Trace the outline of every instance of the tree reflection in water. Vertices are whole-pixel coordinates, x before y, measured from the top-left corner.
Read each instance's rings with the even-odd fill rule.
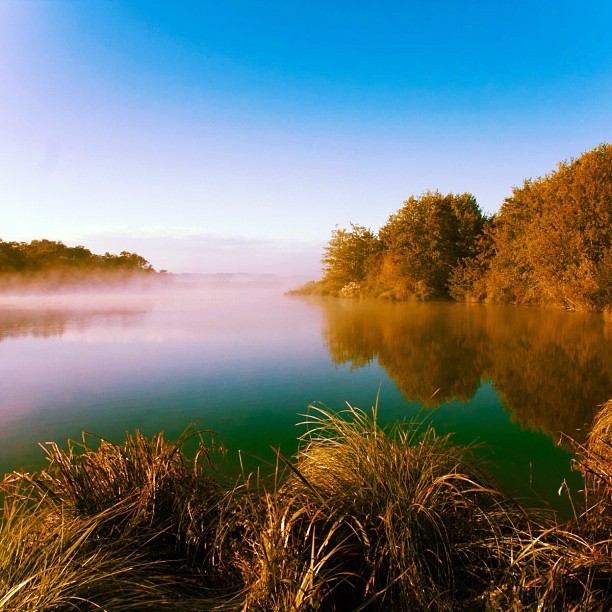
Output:
[[[93,320],[98,321],[120,322],[130,325],[143,316],[144,310],[120,309],[95,309],[75,310],[62,308],[40,309],[8,309],[0,309],[0,342],[10,338],[42,337],[40,338],[62,337],[68,329],[84,330],[90,328]]]
[[[602,316],[593,314],[565,312],[540,308],[445,303],[401,304],[329,299],[320,301],[325,317],[325,337],[334,363],[360,367],[375,359],[385,369],[408,401],[417,401],[431,409],[452,400],[469,401],[483,381],[491,380],[502,401],[511,412],[511,417],[522,425],[555,436],[561,431],[581,439],[583,429],[589,425],[598,406],[608,399],[612,388],[612,345]]]

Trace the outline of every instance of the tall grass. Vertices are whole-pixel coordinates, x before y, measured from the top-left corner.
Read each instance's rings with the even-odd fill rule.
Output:
[[[180,573],[161,560],[151,558],[142,551],[143,539],[134,537],[120,538],[104,537],[101,533],[123,513],[123,507],[112,508],[86,519],[56,512],[41,501],[32,506],[25,501],[14,498],[5,502],[2,523],[0,527],[0,610],[84,610],[97,609],[120,610],[137,610],[147,606],[174,607],[181,598],[190,599],[191,588],[181,578]]]
[[[296,551],[296,542],[300,543],[303,557],[311,556],[310,589],[317,589],[319,599],[349,603],[351,609],[367,604],[380,609],[457,609],[458,603],[472,603],[506,563],[507,547],[512,548],[512,536],[526,527],[526,517],[520,506],[494,489],[490,480],[475,464],[468,448],[452,446],[447,437],[439,438],[431,428],[415,423],[398,425],[387,431],[379,429],[376,418],[350,406],[345,412],[337,414],[320,408],[312,410],[306,422],[307,430],[290,477],[279,491],[279,502],[301,520],[292,522],[292,550]]]
[[[375,415],[350,406],[340,413],[312,406],[303,424],[305,428],[296,457],[287,458],[277,451],[277,463],[269,475],[257,472],[226,482],[217,466],[223,450],[213,433],[189,429],[174,443],[159,435],[128,434],[120,446],[84,433],[81,443],[70,441],[65,450],[54,444],[45,445],[48,467],[35,474],[11,474],[2,482],[3,508],[0,529],[0,610],[115,610],[148,609],[297,611],[308,610],[606,610],[612,608],[612,559],[610,546],[612,474],[612,401],[604,406],[584,448],[576,444],[576,465],[585,475],[584,510],[568,523],[559,525],[553,516],[527,510],[499,491],[468,448],[453,445],[448,436],[440,437],[424,422],[408,422],[381,429]]]
[[[160,433],[149,439],[138,433],[126,435],[125,444],[117,445],[84,433],[82,443],[69,440],[65,450],[50,442],[44,448],[48,461],[47,467],[36,474],[11,474],[2,483],[4,505],[0,550],[0,609],[44,610],[49,609],[140,609],[147,606],[176,608],[182,601],[212,600],[206,578],[217,561],[212,550],[218,527],[220,500],[227,494],[214,472],[212,459],[218,448],[213,435],[189,429],[175,442],[167,442]],[[185,445],[197,437],[197,447],[191,461],[186,458]]]
[[[576,452],[574,461],[576,469],[580,470],[585,478],[585,486],[577,506],[583,508],[572,521],[562,524],[554,523],[541,527],[532,540],[525,544],[520,556],[513,563],[515,578],[508,580],[503,593],[499,593],[498,604],[500,609],[521,609],[527,605],[529,609],[548,610],[582,610],[606,612],[612,608],[612,399],[602,406],[594,422],[585,445],[569,440]],[[529,555],[531,562],[524,562]]]
[[[603,533],[612,533],[612,400],[609,400],[596,415],[586,446],[574,444],[581,458],[578,465],[585,478],[586,505],[585,512],[586,523],[592,528]]]

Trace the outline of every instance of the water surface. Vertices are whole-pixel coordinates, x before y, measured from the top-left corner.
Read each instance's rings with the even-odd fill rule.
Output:
[[[388,422],[420,415],[429,418],[440,433],[452,433],[456,442],[480,442],[479,454],[502,485],[522,497],[564,507],[556,492],[565,479],[576,489],[581,483],[571,470],[569,447],[556,445],[563,433],[582,439],[597,407],[610,397],[612,372],[610,332],[600,316],[535,309],[451,304],[398,304],[286,297],[278,284],[217,286],[181,283],[166,289],[130,294],[3,297],[0,303],[0,470],[33,469],[44,460],[37,443],[79,436],[84,429],[119,442],[126,430],[177,435],[192,422],[219,432],[228,450],[227,470],[237,466],[237,449],[249,456],[272,461],[271,445],[290,455],[304,429],[298,425],[309,404],[317,401],[337,410],[349,403],[369,410],[379,396],[379,419]]]

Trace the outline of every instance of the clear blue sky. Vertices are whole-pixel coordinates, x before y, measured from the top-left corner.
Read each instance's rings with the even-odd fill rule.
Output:
[[[141,253],[156,267],[178,271],[233,271],[318,274],[321,249],[334,226],[353,222],[378,229],[406,198],[429,189],[474,193],[483,211],[495,212],[515,184],[553,170],[558,162],[612,140],[612,4],[609,0],[557,1],[434,0],[417,2],[306,0],[224,1],[0,0],[0,238],[8,240],[54,239],[87,246],[95,252],[131,250]]]

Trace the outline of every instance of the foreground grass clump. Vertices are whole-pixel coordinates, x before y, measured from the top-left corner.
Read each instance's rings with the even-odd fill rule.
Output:
[[[26,507],[26,501],[14,499],[4,504],[3,520],[0,533],[0,610],[49,610],[130,609],[137,610],[147,606],[171,602],[176,596],[177,588],[182,582],[180,574],[158,559],[152,558],[141,549],[147,540],[136,537],[110,537],[102,535],[124,513],[122,508],[114,508],[89,519],[59,513],[41,503]],[[183,596],[188,596],[188,588]]]
[[[579,610],[608,612],[612,607],[612,399],[600,408],[585,445],[569,440],[576,452],[575,467],[583,473],[585,486],[577,505],[583,510],[565,525],[554,522],[543,525],[530,541],[524,543],[522,552],[513,562],[513,577],[506,580],[494,600],[498,609]]]
[[[610,547],[612,472],[612,404],[605,404],[585,447],[577,447],[577,466],[585,473],[585,511],[568,524],[558,524],[552,514],[529,512],[500,492],[473,459],[469,448],[455,446],[422,423],[403,423],[383,430],[375,418],[351,406],[340,414],[312,407],[296,458],[288,460],[279,451],[272,475],[244,474],[233,483],[224,479],[217,467],[220,448],[213,434],[189,430],[174,443],[157,436],[128,435],[122,446],[86,436],[81,444],[70,442],[66,450],[47,444],[48,467],[36,474],[11,474],[2,483],[4,505],[0,530],[0,610],[108,610],[151,609],[296,611],[303,610],[559,610],[609,610],[612,606],[612,557]]]
[[[66,451],[51,443],[45,446],[49,466],[37,474],[12,473],[2,481],[4,504],[0,535],[0,609],[21,610],[106,609],[110,610],[141,609],[146,606],[183,609],[195,600],[203,600],[206,582],[200,578],[211,565],[221,499],[226,494],[211,470],[213,456],[218,449],[213,435],[205,439],[206,432],[187,431],[174,443],[166,441],[161,434],[147,438],[138,433],[127,436],[123,446],[99,439],[95,448],[87,443],[97,438],[84,434],[82,444],[70,440]],[[194,436],[198,440],[195,458],[187,460],[184,448]]]
[[[575,445],[580,457],[579,466],[586,479],[587,506],[585,513],[589,526],[599,530],[603,533],[612,531],[612,400],[609,400],[597,415],[588,437],[587,446]]]
[[[256,547],[247,575],[259,577],[249,588],[253,595],[264,595],[258,609],[286,609],[268,597],[278,593],[281,602],[290,600],[296,609],[306,600],[328,609],[355,609],[368,603],[375,609],[456,609],[459,604],[474,606],[491,583],[507,565],[529,523],[519,505],[495,490],[490,481],[474,463],[468,449],[452,446],[447,437],[437,437],[431,428],[420,428],[417,423],[384,431],[362,412],[352,408],[344,413],[331,414],[321,409],[311,412],[297,461],[290,466],[291,475],[275,494],[265,493],[265,503],[283,514],[270,522],[271,511],[262,512],[268,524],[252,525],[250,536],[256,542],[258,532],[265,534]]]

